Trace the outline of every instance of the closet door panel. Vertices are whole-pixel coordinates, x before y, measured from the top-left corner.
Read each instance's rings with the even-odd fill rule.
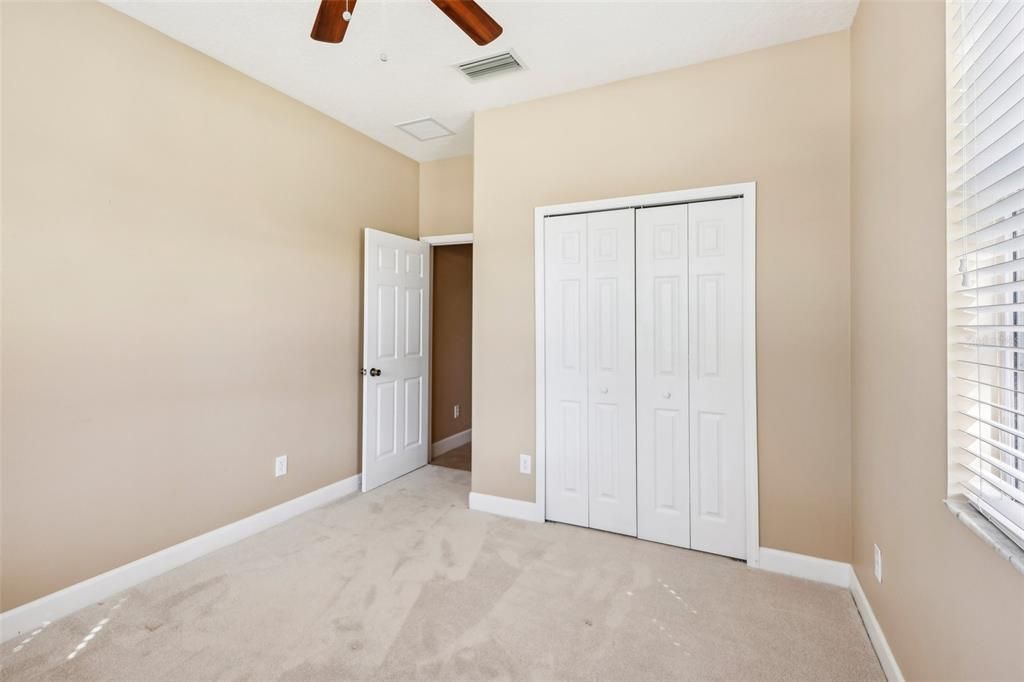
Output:
[[[637,490],[638,534],[639,538],[685,547],[690,547],[689,418],[688,395],[689,349],[688,205],[676,205],[638,210],[636,216],[636,309],[637,461]]]
[[[626,210],[587,214],[588,268],[588,362],[589,474],[589,527],[636,536],[635,318],[634,210]]]
[[[692,203],[689,207],[689,325],[691,340],[689,364],[690,380],[690,483],[691,545],[695,549],[744,559],[746,531],[743,390],[744,359],[742,350],[743,316],[742,281],[742,199]]]
[[[589,525],[589,479],[588,456],[589,425],[588,408],[588,240],[586,215],[550,217],[545,222],[545,261],[546,449],[546,517],[550,520],[584,526]]]

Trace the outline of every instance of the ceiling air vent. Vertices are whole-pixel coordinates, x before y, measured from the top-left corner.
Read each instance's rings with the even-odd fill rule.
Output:
[[[500,73],[523,70],[522,64],[512,52],[505,52],[499,54],[459,64],[456,67],[469,79],[475,81]]]

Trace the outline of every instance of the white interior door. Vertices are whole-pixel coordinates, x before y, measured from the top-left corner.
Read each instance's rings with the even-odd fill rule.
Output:
[[[690,547],[689,370],[689,346],[688,205],[673,205],[636,210],[637,310],[637,491],[638,537],[682,547]]]
[[[745,453],[743,319],[743,267],[742,198],[689,204],[689,303],[690,360],[689,364],[691,548],[742,559],[746,557]]]
[[[430,269],[429,244],[372,229],[365,229],[364,241],[363,370],[362,488],[365,492],[426,464],[428,460],[428,437],[429,315]]]
[[[546,218],[544,231],[545,281],[545,354],[546,358],[545,387],[546,449],[546,517],[550,520],[584,526],[589,526],[588,419],[588,337],[587,219],[584,214]]]
[[[588,356],[589,490],[589,527],[636,536],[637,531],[636,518],[636,485],[635,264],[634,209],[626,209],[587,214],[588,260]]]

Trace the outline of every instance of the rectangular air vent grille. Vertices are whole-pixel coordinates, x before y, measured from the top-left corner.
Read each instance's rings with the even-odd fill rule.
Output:
[[[514,54],[509,51],[499,54],[463,63],[456,66],[469,80],[477,80],[501,73],[520,70],[524,67]]]

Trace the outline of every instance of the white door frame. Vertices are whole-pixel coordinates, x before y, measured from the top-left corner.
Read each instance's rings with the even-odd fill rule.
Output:
[[[424,236],[420,237],[420,241],[435,246],[469,244],[473,244],[473,233],[461,233],[457,234],[452,234],[428,236]]]
[[[727,185],[544,206],[535,209],[535,304],[536,410],[535,513],[542,522],[546,517],[546,493],[545,354],[544,263],[544,219],[549,216],[630,208],[641,208],[663,205],[732,198],[743,198],[743,354],[746,367],[743,384],[744,410],[746,521],[746,562],[752,566],[759,566],[759,523],[757,454],[756,333],[756,182],[747,182]]]
[[[430,245],[430,269],[432,278],[434,271],[434,251],[437,246],[473,244],[473,233],[458,233],[452,234],[425,236],[420,236],[420,241]],[[428,454],[428,463],[434,459],[433,450],[432,425],[432,382],[433,362],[428,363],[427,402],[427,436],[430,447]],[[433,308],[433,286],[431,286],[429,298],[427,304],[430,311],[430,325],[428,331],[432,342],[434,321]],[[433,345],[430,350],[433,352]]]

